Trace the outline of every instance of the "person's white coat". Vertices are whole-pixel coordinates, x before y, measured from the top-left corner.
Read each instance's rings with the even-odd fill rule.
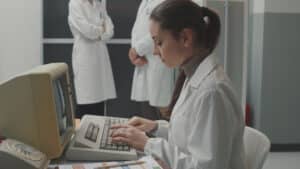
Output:
[[[132,85],[131,99],[137,101],[149,101],[149,104],[156,107],[165,107],[169,104],[172,94],[174,86],[175,77],[174,76],[174,70],[166,67],[162,62],[158,56],[153,55],[154,43],[150,34],[149,29],[149,18],[152,11],[157,5],[164,0],[142,0],[138,10],[137,16],[132,30],[131,43],[131,47],[134,48],[139,56],[145,56],[148,62],[148,63],[140,67],[135,67]]]
[[[138,10],[137,16],[132,31],[132,36],[131,47],[134,48],[139,56],[145,56],[148,62],[146,65],[139,67],[135,67],[132,85],[131,99],[137,101],[149,101],[149,104],[156,107],[165,107],[169,105],[172,95],[175,83],[176,78],[176,74],[174,69],[168,68],[164,65],[159,57],[152,54],[154,49],[154,43],[150,34],[149,29],[149,18],[152,11],[156,6],[160,4],[164,0],[142,0]],[[201,6],[203,5],[203,0],[192,0],[196,3]]]
[[[77,102],[79,104],[89,104],[101,102],[105,100],[114,98],[116,97],[116,93],[112,70],[109,55],[105,41],[110,39],[113,35],[114,31],[114,27],[112,22],[106,11],[105,0],[101,2],[97,0],[93,0],[92,4],[87,0],[71,0],[69,4],[69,13],[68,20],[71,31],[74,37],[74,41],[72,57],[72,63],[74,75],[74,79]]]
[[[242,110],[229,79],[224,72],[221,66],[216,63],[214,55],[210,55],[197,68],[195,72],[190,78],[185,81],[183,88],[172,112],[170,123],[163,121],[159,121],[159,125],[156,132],[157,138],[150,138],[147,142],[144,150],[146,154],[151,155],[164,161],[173,169],[245,169],[245,158],[243,140],[244,127]]]

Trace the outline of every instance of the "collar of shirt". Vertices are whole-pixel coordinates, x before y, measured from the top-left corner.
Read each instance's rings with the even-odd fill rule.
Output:
[[[185,76],[188,78],[190,78],[194,73],[199,65],[203,59],[203,58],[196,56],[192,57],[191,56],[191,60],[190,58],[186,63],[181,66],[183,67],[181,67],[184,72]]]
[[[218,63],[216,58],[214,54],[212,54],[208,56],[201,62],[201,59],[197,66],[195,65],[191,66],[190,71],[193,71],[191,76],[190,83],[191,86],[196,88],[200,85],[201,81],[205,79],[213,70],[217,65]]]

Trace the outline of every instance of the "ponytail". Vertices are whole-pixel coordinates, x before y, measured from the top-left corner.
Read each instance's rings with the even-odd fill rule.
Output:
[[[202,11],[203,20],[204,20],[206,26],[205,33],[205,42],[203,43],[205,46],[205,48],[209,50],[209,53],[211,53],[215,48],[219,39],[220,32],[221,26],[220,19],[218,15],[213,11],[206,7],[201,7]]]

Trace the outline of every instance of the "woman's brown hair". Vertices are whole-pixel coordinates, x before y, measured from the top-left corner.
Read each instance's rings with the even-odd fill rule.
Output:
[[[213,11],[205,7],[201,7],[195,3],[190,0],[165,0],[153,10],[151,14],[150,19],[158,23],[161,29],[169,31],[173,34],[174,37],[178,39],[181,31],[185,28],[189,28],[193,30],[197,36],[195,44],[196,44],[198,48],[203,49],[208,52],[203,52],[203,56],[198,56],[204,58],[208,56],[215,48],[217,44],[219,37],[221,27],[220,20],[219,16]],[[169,110],[162,116],[169,118],[172,112],[174,106],[180,94],[183,85],[185,80],[185,75],[182,70],[177,80],[173,95],[169,106]]]

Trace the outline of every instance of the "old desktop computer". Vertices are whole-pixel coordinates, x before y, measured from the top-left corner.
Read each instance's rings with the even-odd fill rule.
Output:
[[[74,110],[74,94],[73,94],[68,70],[68,66],[64,63],[53,63],[49,64],[41,65],[33,69],[0,83],[0,133],[8,138],[15,139],[32,146],[46,154],[49,159],[59,158],[65,150],[67,159],[72,160],[132,160],[137,158],[137,154],[135,150],[126,145],[120,144],[112,144],[109,140],[109,125],[116,123],[124,123],[127,119],[99,116],[94,116],[88,115],[83,117],[79,128],[75,131]]]
[[[7,137],[15,139],[34,147],[46,154],[51,159],[59,157],[71,139],[71,138],[75,131],[74,124],[72,95],[67,65],[63,63],[56,63],[54,64],[42,65],[14,77],[0,84],[0,132]]]

